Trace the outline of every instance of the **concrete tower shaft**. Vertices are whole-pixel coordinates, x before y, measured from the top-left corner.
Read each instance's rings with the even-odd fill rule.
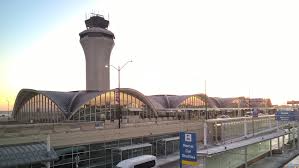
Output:
[[[80,33],[80,42],[82,47],[84,51],[86,62],[86,90],[110,90],[110,77],[109,68],[106,68],[105,65],[110,65],[110,55],[112,50],[114,46],[114,34],[110,31],[106,29],[109,25],[109,21],[105,20],[102,16],[97,15],[93,16],[87,20],[85,22],[87,29]]]

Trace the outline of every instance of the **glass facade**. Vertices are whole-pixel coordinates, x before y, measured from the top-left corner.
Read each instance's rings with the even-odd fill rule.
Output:
[[[245,162],[245,152],[244,148],[239,148],[237,149],[231,150],[226,152],[215,155],[212,157],[207,157],[206,160],[206,167],[209,168],[229,168],[242,167],[242,166]],[[265,141],[255,144],[254,144],[247,146],[247,161],[253,160],[254,159],[268,152],[270,148],[269,141]]]
[[[85,103],[78,109],[77,109],[68,119],[56,104],[50,99],[42,94],[37,94],[32,97],[24,102],[19,109],[17,109],[14,116],[17,121],[26,122],[35,122],[44,123],[61,122],[66,120],[87,122],[90,121],[103,121],[108,120],[113,121],[119,119],[121,114],[121,119],[125,122],[130,120],[143,119],[151,119],[156,117],[152,109],[141,100],[135,96],[131,94],[120,91],[118,95],[115,90],[112,90],[101,94]]]
[[[223,119],[214,120],[214,122],[212,125],[213,139],[213,143],[218,144],[219,142],[223,143],[232,139],[240,137],[245,136],[244,128],[246,124],[246,132],[248,136],[252,135],[253,134],[257,134],[261,132],[271,128],[275,126],[276,122],[275,118],[271,117],[260,117],[258,118],[247,118],[246,121],[243,117],[243,119],[234,119],[236,120],[229,119],[226,121]]]
[[[75,168],[79,167],[102,168],[112,168],[118,163],[123,160],[142,155],[149,154],[157,156],[158,159],[173,154],[178,154],[179,150],[179,144],[178,133],[170,133],[168,134],[151,136],[137,137],[104,142],[97,142],[90,144],[80,144],[66,147],[54,148],[58,156],[58,160],[50,162],[52,168]],[[213,155],[209,157],[199,156],[197,161],[201,164],[205,164],[205,167],[210,168],[229,168],[242,167],[245,162],[245,154],[247,155],[247,161],[249,162],[259,157],[262,157],[268,154],[270,150],[270,141],[272,141],[272,150],[282,148],[283,136],[254,144],[248,145],[246,153],[244,147],[234,149],[221,153]],[[286,148],[288,144],[292,143],[292,139],[288,139],[288,135],[285,135],[284,143]],[[28,166],[21,166],[19,167],[29,168],[42,167],[42,164],[36,164]],[[280,142],[280,147],[277,147],[278,138]],[[130,146],[139,146],[138,148],[134,147],[130,148]],[[295,148],[295,145],[289,148],[290,149]]]
[[[240,99],[236,99],[232,101],[229,105],[229,107],[234,108],[240,108],[241,106],[241,100]]]
[[[55,161],[51,162],[51,168],[74,168],[79,167],[102,168],[111,168],[121,161],[130,158],[142,155],[149,154],[159,156],[164,156],[165,154],[164,148],[166,149],[168,154],[174,153],[179,151],[178,139],[176,142],[166,143],[166,147],[158,143],[163,139],[173,137],[177,137],[179,133],[170,133],[168,134],[142,137],[138,137],[126,139],[121,139],[113,141],[95,143],[91,144],[77,145],[67,147],[59,148],[54,148],[59,157],[59,159]],[[141,146],[137,148],[127,148],[120,150],[121,147],[135,146],[139,144]],[[148,144],[143,146],[142,144]]]
[[[71,116],[70,120],[83,121],[103,121],[108,120],[113,121],[119,119],[119,111],[121,111],[122,120],[139,119],[143,119],[147,118],[150,119],[155,117],[154,112],[142,101],[136,97],[130,94],[124,92],[120,92],[119,95],[114,91],[109,91],[98,96],[90,100],[84,104]]]
[[[181,108],[203,108],[205,105],[205,101],[201,99],[201,97],[196,96],[192,96],[188,98],[181,103],[178,107]]]
[[[65,117],[63,113],[54,102],[42,94],[37,94],[25,102],[16,112],[15,117],[17,121],[26,122],[59,122],[65,120]]]

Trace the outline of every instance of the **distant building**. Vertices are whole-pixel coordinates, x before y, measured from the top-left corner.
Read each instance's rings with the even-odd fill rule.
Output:
[[[298,106],[299,105],[299,101],[291,100],[293,101],[287,101],[287,104],[290,105],[295,106],[293,105]]]

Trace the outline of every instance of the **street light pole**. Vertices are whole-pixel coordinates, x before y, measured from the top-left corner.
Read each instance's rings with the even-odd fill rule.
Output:
[[[204,119],[208,120],[209,116],[208,117],[208,113],[207,106],[208,108],[207,103],[207,99],[206,86],[206,79],[205,81],[205,104],[206,118]]]
[[[117,95],[116,95],[118,99],[117,98],[118,108],[118,112],[119,110],[118,117],[118,127],[120,130],[121,126],[122,114],[121,110],[120,97],[120,71],[121,69],[119,65],[118,68],[118,84]]]
[[[208,129],[207,131],[208,127],[207,125],[208,115],[207,104],[207,100],[206,85],[206,79],[205,82],[205,115],[204,130],[204,147],[207,148],[207,135]]]
[[[117,94],[118,98],[117,102],[118,104],[118,120],[119,120],[118,124],[118,128],[122,127],[121,126],[122,113],[121,110],[120,97],[119,99],[120,93],[120,71],[129,63],[134,61],[131,60],[129,61],[128,61],[124,64],[121,66],[116,67],[112,65],[107,65],[104,67],[108,68],[110,66],[117,70],[118,72],[118,86],[116,94]]]
[[[118,89],[120,89],[120,70],[121,70],[119,66],[118,67]]]

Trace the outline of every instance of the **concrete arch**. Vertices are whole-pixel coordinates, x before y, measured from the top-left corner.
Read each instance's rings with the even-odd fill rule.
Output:
[[[54,103],[59,109],[65,115],[62,104],[58,103],[57,102],[53,97],[47,94],[48,93],[44,91],[40,91],[31,89],[22,89],[18,94],[16,98],[16,100],[14,104],[13,113],[12,111],[12,116],[14,119],[18,112],[19,114],[19,109],[25,104],[26,104],[28,100],[29,100],[33,97],[39,94],[40,94],[46,97]]]
[[[213,97],[209,97],[209,100],[212,101],[216,108],[221,108],[222,107],[221,102],[220,103],[218,99]]]
[[[176,98],[171,98],[170,96],[171,104],[172,108],[178,108],[183,102],[189,98],[193,97],[193,96],[198,98],[204,102],[205,102],[205,94],[195,94],[193,95],[177,96],[174,97]],[[214,100],[212,100],[208,97],[207,96],[208,107],[217,107],[213,101]]]
[[[68,115],[68,119],[69,119],[78,112],[79,108],[83,105],[87,103],[91,100],[98,96],[102,95],[102,94],[115,91],[117,89],[111,89],[113,90],[101,91],[93,91],[94,94],[91,95],[91,94],[84,99],[82,99],[82,96],[76,95],[77,99],[79,98],[77,97],[81,97],[81,100],[80,100],[75,103],[74,104],[75,99],[72,100],[72,105],[73,103],[70,114]],[[123,92],[131,95],[137,98],[147,105],[153,112],[156,117],[158,116],[157,110],[154,107],[150,100],[144,95],[140,92],[136,90],[128,88],[120,88],[120,92]]]

